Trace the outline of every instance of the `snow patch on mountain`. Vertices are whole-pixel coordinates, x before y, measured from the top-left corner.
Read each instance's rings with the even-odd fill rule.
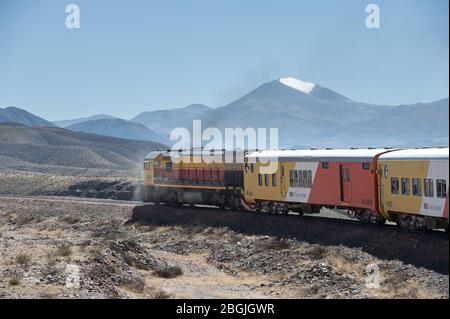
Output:
[[[303,81],[295,78],[289,77],[285,78],[280,78],[279,82],[287,86],[302,92],[306,94],[310,94],[312,92],[316,85],[313,83]]]

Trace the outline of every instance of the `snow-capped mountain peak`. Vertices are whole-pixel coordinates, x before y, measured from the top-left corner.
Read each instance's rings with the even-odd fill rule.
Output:
[[[285,78],[283,78],[279,79],[279,82],[287,86],[302,92],[306,94],[310,94],[313,90],[316,85],[313,83],[303,81],[295,78],[289,77]]]

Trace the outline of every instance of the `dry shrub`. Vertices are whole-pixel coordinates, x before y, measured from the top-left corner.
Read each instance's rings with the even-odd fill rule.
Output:
[[[280,238],[276,238],[271,240],[262,242],[261,244],[263,247],[264,248],[270,250],[281,250],[288,249],[291,247],[291,243],[288,240]]]
[[[131,276],[133,277],[128,278],[125,283],[124,286],[128,289],[136,293],[143,293],[145,289],[146,285],[145,280],[142,276]]]
[[[308,253],[309,256],[314,260],[319,260],[325,258],[327,254],[327,250],[324,247],[320,246],[314,246]]]
[[[80,220],[81,219],[71,216],[63,216],[58,219],[60,221],[68,224],[71,225],[77,224]]]
[[[155,299],[168,299],[172,297],[171,294],[168,293],[163,290],[158,289],[152,294],[152,298]]]
[[[175,278],[182,275],[183,273],[183,271],[181,267],[177,266],[166,266],[166,267],[156,271],[156,275],[159,277],[171,279],[171,278]]]
[[[20,285],[21,281],[21,278],[17,275],[16,275],[11,278],[10,277],[9,284],[11,286],[16,286]]]
[[[32,222],[37,223],[41,221],[41,218],[39,217],[33,216],[32,214],[28,213],[20,213],[16,218],[16,225],[19,227],[21,227]]]
[[[31,262],[31,256],[25,253],[23,253],[16,256],[16,261],[22,268],[27,269],[29,266]]]
[[[61,246],[60,246],[57,251],[58,255],[65,257],[71,256],[73,252],[72,249],[73,248],[69,245],[65,244]]]

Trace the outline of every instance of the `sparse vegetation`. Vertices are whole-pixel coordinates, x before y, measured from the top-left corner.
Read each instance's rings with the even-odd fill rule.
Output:
[[[163,290],[159,289],[155,289],[157,290],[152,294],[152,298],[155,299],[168,299],[172,297],[171,295]]]
[[[320,246],[314,246],[308,253],[308,254],[311,258],[315,260],[319,260],[325,258],[327,251],[324,247]]]
[[[266,240],[259,243],[259,246],[265,249],[270,250],[280,250],[289,249],[291,245],[290,244],[289,240],[280,238],[273,238],[275,239]]]
[[[130,278],[127,279],[124,285],[126,288],[136,293],[143,293],[145,289],[146,285],[145,280],[142,276],[135,275]]]
[[[63,244],[65,245],[60,246],[57,251],[58,255],[64,257],[68,257],[72,255],[73,251],[71,246],[67,244]]]
[[[17,275],[10,278],[9,282],[8,282],[10,286],[16,286],[20,285],[21,281],[21,278]]]
[[[17,264],[18,264],[24,269],[28,269],[31,262],[31,256],[25,253],[22,253],[16,256],[16,260]]]
[[[166,266],[166,267],[156,271],[156,275],[163,278],[175,278],[182,275],[183,273],[183,271],[181,267],[174,265],[176,266]]]
[[[71,216],[63,216],[59,218],[60,221],[68,224],[71,225],[77,224],[80,220],[79,218]]]
[[[16,225],[19,227],[21,227],[27,224],[34,222],[38,222],[40,220],[31,214],[27,213],[19,213],[16,219]]]

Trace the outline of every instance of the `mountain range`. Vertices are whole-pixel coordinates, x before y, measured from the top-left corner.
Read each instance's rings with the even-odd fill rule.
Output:
[[[169,145],[169,136],[172,129],[182,127],[191,130],[193,119],[202,120],[202,128],[215,127],[224,132],[225,128],[278,128],[279,138],[279,147],[299,148],[318,147],[367,147],[384,146],[401,147],[449,145],[448,127],[449,99],[447,98],[434,102],[395,106],[370,104],[355,101],[323,86],[289,77],[266,83],[233,102],[219,108],[211,108],[202,104],[194,104],[180,108],[143,112],[128,121],[114,118],[109,115],[97,115],[93,117],[54,122],[71,130],[125,138],[136,140],[152,140]],[[17,122],[30,126],[49,126],[54,125],[38,117],[22,122],[20,117],[15,120],[11,116],[2,122]],[[0,108],[0,123],[3,114]]]

